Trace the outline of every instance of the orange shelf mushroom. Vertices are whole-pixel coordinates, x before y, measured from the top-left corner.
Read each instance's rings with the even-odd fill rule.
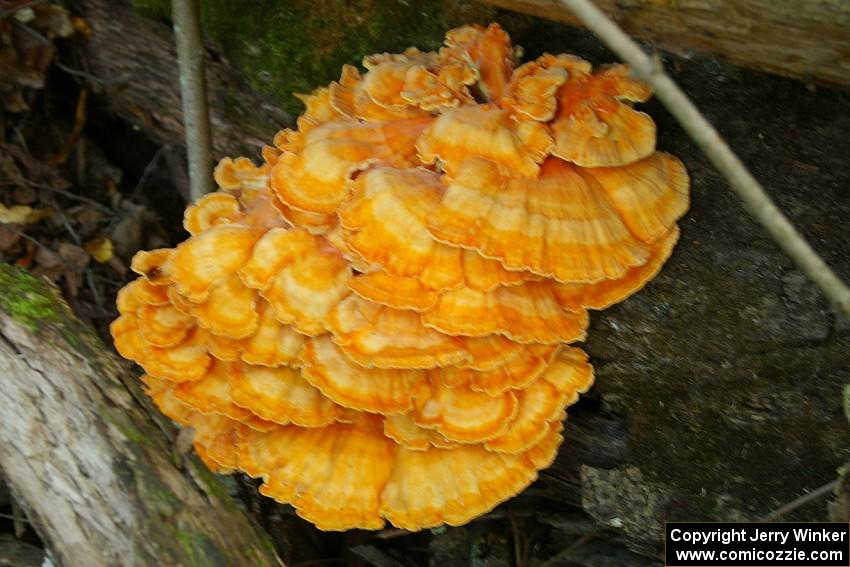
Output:
[[[645,101],[651,93],[620,65],[594,71],[589,63],[571,55],[546,55],[518,67],[508,35],[494,24],[452,29],[440,51],[373,55],[364,59],[365,72],[346,66],[339,81],[300,97],[307,107],[294,130],[282,130],[263,151],[260,167],[245,158],[223,159],[213,172],[220,190],[187,207],[183,225],[191,236],[175,248],[138,253],[131,266],[140,277],[118,292],[118,317],[110,326],[118,352],[143,366],[146,391],[171,420],[195,430],[194,445],[200,458],[215,472],[243,472],[262,479],[261,493],[287,504],[322,530],[379,529],[387,522],[409,530],[466,523],[526,488],[556,457],[566,410],[594,381],[587,354],[571,344],[586,338],[589,309],[603,309],[633,295],[659,272],[679,237],[677,221],[688,208],[688,175],[674,156],[655,151],[655,123],[629,103]]]

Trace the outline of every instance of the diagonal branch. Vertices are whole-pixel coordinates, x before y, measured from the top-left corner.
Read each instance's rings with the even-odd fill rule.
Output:
[[[726,179],[745,204],[750,213],[762,224],[781,247],[838,308],[850,315],[850,290],[812,248],[774,203],[760,184],[686,95],[663,70],[659,62],[649,56],[612,21],[589,0],[554,0],[572,11],[581,21],[625,61],[631,65],[636,75],[651,85],[659,98]]]

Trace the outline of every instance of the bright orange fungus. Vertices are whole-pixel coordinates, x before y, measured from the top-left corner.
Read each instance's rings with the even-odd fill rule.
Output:
[[[585,339],[589,309],[601,309],[627,298],[655,275],[670,254],[679,234],[676,222],[688,208],[688,176],[679,159],[655,150],[655,123],[630,105],[651,95],[621,64],[596,70],[578,57],[547,55],[518,66],[507,34],[496,24],[452,29],[441,51],[367,56],[364,73],[346,66],[339,81],[301,97],[307,106],[295,129],[279,131],[259,168],[246,158],[223,159],[214,172],[220,190],[189,205],[184,218],[190,238],[173,249],[139,252],[132,267],[140,276],[118,295],[119,317],[110,327],[119,353],[144,367],[147,391],[168,417],[195,430],[194,446],[214,472],[242,471],[263,479],[262,494],[289,504],[322,530],[379,529],[387,522],[409,530],[467,522],[523,490],[556,457],[566,408],[591,386],[594,374],[583,350],[567,345]]]

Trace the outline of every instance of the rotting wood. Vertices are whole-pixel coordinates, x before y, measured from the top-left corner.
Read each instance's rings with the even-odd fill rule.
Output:
[[[809,81],[845,85],[850,85],[850,3],[845,0],[791,0],[779,2],[771,0],[693,0],[689,1],[627,0],[599,0],[595,3],[628,34],[649,42],[661,49],[686,56],[702,53],[713,53],[737,65]],[[494,5],[573,25],[581,24],[571,11],[551,0],[481,0]]]
[[[60,565],[113,566],[282,566],[268,536],[255,527],[214,477],[195,457],[175,454],[171,438],[175,430],[153,410],[130,375],[129,367],[107,351],[94,335],[78,321],[48,284],[16,268],[0,264],[0,377],[0,415],[4,416],[0,437],[0,469]]]
[[[137,128],[158,144],[169,144],[184,138],[179,84],[173,33],[167,24],[143,16],[135,11],[130,0],[81,0],[77,3],[81,13],[92,26],[93,34],[79,43],[80,52],[93,75],[106,79],[126,79],[116,83],[101,85],[110,111]],[[224,61],[208,56],[206,62],[207,92],[212,132],[214,161],[226,155],[258,155],[261,147],[271,139],[276,131],[292,122],[292,118],[267,98],[250,88],[236,69]]]

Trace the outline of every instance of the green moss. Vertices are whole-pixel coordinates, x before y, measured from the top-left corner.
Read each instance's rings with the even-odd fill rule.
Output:
[[[191,463],[195,474],[201,481],[204,485],[208,494],[217,500],[228,509],[233,510],[237,508],[235,503],[215,474],[211,471],[198,460]]]
[[[284,3],[274,0],[206,0],[201,3],[202,21],[205,33],[222,48],[226,56],[241,68],[254,88],[272,96],[290,113],[299,114],[303,105],[291,94],[309,92],[338,78],[343,64],[359,64],[364,55],[383,51],[398,52],[411,45],[428,50],[439,48],[446,30],[467,23],[486,23],[492,19],[497,10],[486,5],[459,0],[428,0],[416,2],[390,2],[379,0],[292,0]],[[169,2],[162,0],[134,0],[134,5],[142,14],[159,19],[170,17]]]
[[[169,0],[133,0],[132,4],[137,11],[149,17],[156,19],[168,19],[171,15],[171,5]]]
[[[103,419],[117,429],[130,441],[139,444],[144,444],[149,442],[147,436],[135,426],[131,419],[129,414],[122,408],[108,407],[100,407],[99,413]]]
[[[178,530],[176,534],[176,538],[180,546],[189,560],[189,564],[201,567],[210,567],[223,566],[229,563],[209,537],[203,534],[191,531]]]
[[[57,320],[66,308],[56,298],[48,283],[20,269],[4,264],[0,264],[0,305],[13,319],[34,331],[46,322]]]

